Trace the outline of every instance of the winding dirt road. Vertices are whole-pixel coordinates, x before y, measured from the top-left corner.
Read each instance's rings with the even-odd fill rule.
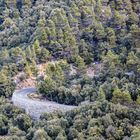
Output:
[[[28,97],[28,95],[33,93],[37,91],[36,90],[35,88],[26,88],[21,90],[17,90],[13,93],[12,100],[14,105],[19,107],[25,109],[26,113],[30,115],[33,119],[39,119],[40,115],[46,112],[48,113],[56,111],[60,111],[65,112],[73,109],[77,107],[75,106],[71,106],[67,105],[59,104],[55,102],[49,101],[42,101],[31,99]]]

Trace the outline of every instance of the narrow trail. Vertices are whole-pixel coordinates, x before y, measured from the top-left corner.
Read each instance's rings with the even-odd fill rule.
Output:
[[[33,93],[37,91],[36,90],[35,88],[24,88],[26,89],[17,90],[13,93],[12,100],[12,101],[14,105],[19,107],[25,109],[26,113],[30,115],[33,119],[39,119],[40,115],[46,112],[49,113],[56,111],[60,111],[65,112],[76,108],[76,106],[65,105],[63,104],[59,104],[55,102],[49,101],[41,101],[33,99],[30,99],[28,96],[28,95]]]

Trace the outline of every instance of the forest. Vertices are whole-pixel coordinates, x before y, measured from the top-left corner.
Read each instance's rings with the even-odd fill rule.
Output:
[[[0,140],[90,140],[140,140],[140,0],[0,0]],[[75,105],[79,107],[66,113],[59,111],[42,114],[39,120],[34,120],[26,113],[24,109],[14,106],[11,100],[12,95],[16,88],[14,77],[22,72],[26,74],[19,79],[23,80],[32,77],[36,77],[36,83],[37,93],[47,100],[56,102],[60,104],[71,105]],[[44,75],[38,75],[38,65],[47,64]]]

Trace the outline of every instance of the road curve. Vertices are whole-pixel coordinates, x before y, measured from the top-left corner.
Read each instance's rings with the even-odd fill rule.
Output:
[[[30,99],[28,96],[30,94],[36,92],[36,89],[34,88],[26,88],[21,90],[17,90],[13,93],[12,100],[12,101],[14,105],[19,107],[25,109],[26,113],[30,115],[33,119],[39,119],[40,115],[46,112],[51,113],[49,112],[60,111],[65,112],[73,109],[77,107],[75,106],[66,105],[55,103],[57,102],[47,101],[42,101]]]

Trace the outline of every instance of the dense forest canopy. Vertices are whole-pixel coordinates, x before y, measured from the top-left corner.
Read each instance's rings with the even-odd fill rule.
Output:
[[[0,97],[0,134],[4,140],[75,140],[102,140],[106,139],[111,140],[139,140],[140,138],[140,59],[140,0],[0,0]],[[43,95],[43,97],[49,100],[68,105],[79,105],[79,108],[65,113],[57,112],[50,114],[45,114],[41,116],[40,121],[34,121],[23,110],[16,107],[9,101],[16,87],[14,78],[19,72],[24,72],[26,76],[20,79],[24,79],[32,77],[37,77],[37,85],[38,93]],[[44,76],[38,77],[38,73],[37,66],[47,63]],[[86,73],[93,70],[94,72],[90,76]],[[89,105],[80,105],[86,102]]]

